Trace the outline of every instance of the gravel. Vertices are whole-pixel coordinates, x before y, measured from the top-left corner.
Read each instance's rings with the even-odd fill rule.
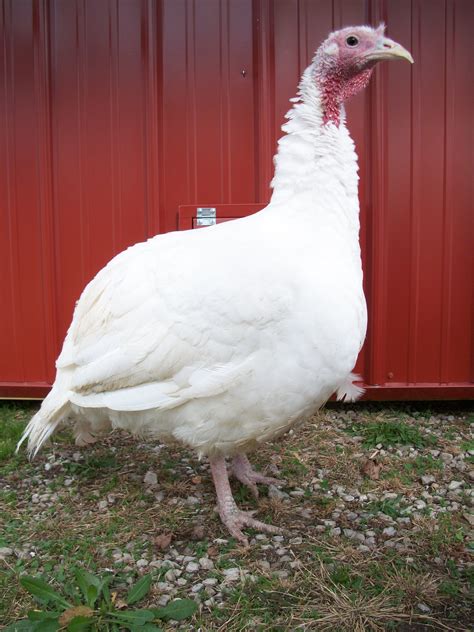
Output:
[[[162,551],[154,540],[158,534],[151,531],[126,543],[117,538],[110,550],[105,549],[116,572],[133,574],[156,573],[157,604],[164,605],[177,596],[189,595],[206,608],[222,607],[233,585],[255,581],[256,574],[278,577],[283,581],[295,573],[306,563],[306,558],[299,559],[299,551],[309,537],[330,542],[334,547],[343,544],[360,556],[380,556],[395,549],[411,565],[417,560],[417,538],[422,520],[436,520],[444,514],[461,516],[467,532],[474,527],[472,478],[473,474],[469,463],[474,451],[463,448],[465,437],[455,433],[449,441],[443,437],[443,416],[433,416],[423,422],[424,431],[436,438],[442,449],[378,445],[374,448],[364,448],[364,437],[347,434],[348,424],[357,417],[353,410],[327,411],[321,424],[322,431],[338,432],[337,446],[352,451],[351,471],[336,459],[327,466],[323,455],[318,453],[318,445],[308,446],[314,458],[303,473],[299,472],[282,488],[272,485],[268,486],[268,501],[262,488],[263,502],[272,503],[288,514],[286,535],[255,534],[251,539],[252,565],[237,555],[224,529],[213,522],[212,532],[223,533],[226,537],[214,538],[201,517],[211,514],[216,499],[209,481],[209,465],[185,456],[166,471],[172,483],[163,484],[158,471],[141,469],[130,473],[129,478],[144,491],[143,507],[153,507],[157,515],[172,508],[192,518],[179,517],[181,533],[173,534],[173,540],[164,544]],[[70,472],[69,464],[84,462],[84,453],[62,450],[48,457],[48,462],[18,482],[38,517],[58,506],[63,498],[87,493],[94,498],[90,510],[91,520],[99,511],[103,520],[124,501],[119,485],[112,493],[98,490],[81,490],[81,478]],[[18,547],[0,546],[0,560],[29,559],[37,555],[33,542]],[[360,473],[366,459],[376,459],[381,466],[380,477],[373,479]],[[140,447],[154,459],[163,454],[163,447],[147,442]],[[391,478],[387,474],[397,465],[406,465],[399,476]],[[194,481],[183,494],[178,491],[178,481]],[[416,607],[420,613],[431,613],[431,607],[420,601]],[[462,542],[457,564],[463,564]],[[403,474],[412,476],[411,480],[403,480]],[[54,492],[49,487],[51,481],[55,481]]]

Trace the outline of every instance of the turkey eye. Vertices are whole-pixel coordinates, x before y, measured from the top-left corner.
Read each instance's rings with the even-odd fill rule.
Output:
[[[359,42],[359,40],[356,36],[350,35],[346,40],[347,45],[352,47],[356,46]]]

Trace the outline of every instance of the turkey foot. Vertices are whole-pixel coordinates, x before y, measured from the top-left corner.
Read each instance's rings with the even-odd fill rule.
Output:
[[[242,527],[250,527],[263,532],[268,532],[273,534],[277,534],[283,532],[279,528],[262,522],[257,520],[252,517],[253,512],[246,512],[239,510],[236,504],[231,491],[225,459],[224,457],[216,457],[210,459],[210,465],[217,496],[218,511],[222,521],[229,531],[231,535],[248,547],[248,540],[242,531]]]
[[[231,472],[234,477],[249,488],[256,499],[258,499],[259,495],[257,483],[267,485],[281,485],[283,481],[271,477],[267,477],[254,470],[247,457],[245,454],[238,454],[232,459]]]

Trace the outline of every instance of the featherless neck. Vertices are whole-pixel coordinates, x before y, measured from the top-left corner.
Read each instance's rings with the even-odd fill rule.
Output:
[[[286,134],[279,140],[277,153],[274,159],[275,165],[275,174],[271,185],[273,189],[272,206],[281,204],[300,213],[308,213],[314,215],[321,213],[336,215],[349,220],[354,226],[358,228],[358,167],[354,144],[345,125],[345,116],[342,104],[338,104],[338,124],[327,119],[324,110],[324,97],[312,64],[305,72],[300,83],[298,97],[293,99],[294,105],[286,116],[287,121],[282,128]]]

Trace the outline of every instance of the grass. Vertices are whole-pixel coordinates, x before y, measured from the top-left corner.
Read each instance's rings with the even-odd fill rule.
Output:
[[[418,428],[399,420],[387,419],[388,420],[370,422],[366,424],[353,423],[348,426],[347,431],[352,434],[362,435],[364,439],[363,444],[365,448],[373,448],[380,444],[384,448],[402,445],[412,446],[416,448],[422,448],[428,445],[436,445],[436,439],[430,435],[422,434]]]
[[[207,465],[182,449],[170,447],[153,452],[154,445],[117,433],[79,454],[66,431],[31,464],[23,454],[14,455],[16,443],[35,406],[0,405],[0,546],[15,549],[16,553],[0,561],[0,622],[8,624],[23,617],[35,602],[19,581],[24,574],[43,577],[55,590],[74,585],[77,567],[111,579],[117,599],[122,601],[141,574],[135,563],[140,559],[163,561],[170,548],[161,549],[157,541],[159,534],[172,534],[172,545],[181,555],[208,556],[214,561],[214,570],[184,575],[188,583],[177,588],[176,597],[200,599],[201,609],[189,620],[174,624],[175,629],[238,632],[258,630],[337,630],[343,632],[374,630],[467,630],[473,612],[468,590],[473,578],[468,563],[468,524],[462,515],[465,509],[431,515],[432,504],[413,518],[408,549],[399,551],[384,546],[383,528],[405,516],[407,505],[426,491],[419,478],[426,473],[432,474],[439,485],[448,483],[450,476],[467,476],[467,472],[449,472],[429,449],[458,452],[472,449],[470,430],[474,417],[461,411],[434,437],[436,410],[370,407],[330,408],[295,433],[257,452],[252,460],[262,469],[273,467],[287,480],[286,493],[297,487],[304,493],[281,500],[268,498],[264,487],[257,503],[245,487],[232,480],[235,498],[241,508],[258,511],[258,518],[286,527],[287,536],[280,546],[287,548],[287,562],[260,540],[245,551],[229,537],[214,511],[215,498]],[[377,533],[377,546],[369,551],[359,550],[357,541],[332,535],[330,528],[322,526],[322,519],[334,519],[341,528],[355,528],[340,512],[345,507],[363,514],[360,525]],[[223,581],[225,569],[240,567],[248,579],[223,584],[223,605],[204,604],[209,595],[191,592],[192,586],[208,576]],[[362,466],[380,442],[386,451],[379,480],[363,475]],[[157,583],[165,580],[166,567],[151,569],[152,583],[143,608],[155,607],[162,595]],[[342,486],[345,494],[356,488],[370,495],[365,501],[343,501],[334,490]],[[147,488],[142,481],[147,470],[157,472],[157,488]],[[419,452],[408,459],[396,451],[401,446],[415,447]],[[128,553],[130,560],[117,561],[114,556],[117,550]],[[397,522],[395,541],[404,541]],[[302,538],[299,544],[289,545],[288,538]],[[397,497],[384,498],[385,492],[395,492]],[[189,497],[198,497],[199,503],[188,503]],[[38,494],[39,502],[32,503],[33,494]],[[468,496],[459,496],[467,506]],[[98,508],[105,499],[107,507]]]
[[[22,456],[15,457],[14,452],[27,421],[36,407],[29,405],[23,406],[11,403],[5,403],[0,406],[0,474],[5,468],[8,470],[12,469],[16,464],[24,461]]]
[[[391,518],[395,519],[403,514],[403,507],[401,503],[399,497],[395,499],[387,499],[371,502],[367,508],[373,513],[377,513],[379,512],[390,517]]]

